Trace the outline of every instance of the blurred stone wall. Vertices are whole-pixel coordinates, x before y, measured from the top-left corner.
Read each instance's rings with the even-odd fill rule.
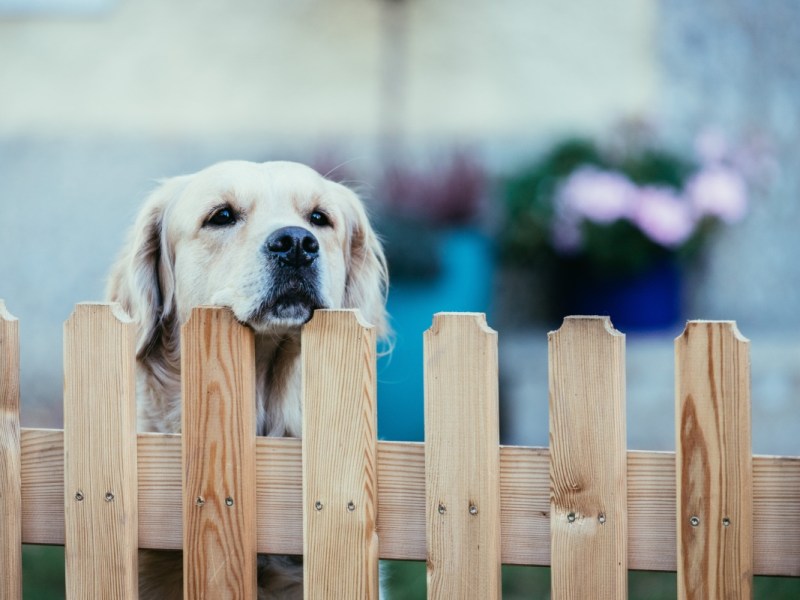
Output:
[[[699,317],[737,319],[745,336],[755,328],[779,330],[796,329],[800,324],[800,207],[800,60],[800,3],[793,0],[661,0],[658,33],[659,60],[662,77],[657,109],[671,134],[689,144],[694,131],[712,124],[732,133],[733,142],[756,142],[769,150],[764,170],[765,182],[754,191],[751,214],[742,224],[723,231],[708,253],[704,266],[694,275],[691,315]]]

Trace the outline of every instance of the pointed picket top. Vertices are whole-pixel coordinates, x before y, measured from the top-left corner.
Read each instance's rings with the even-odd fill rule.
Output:
[[[9,312],[3,299],[0,299],[0,320],[8,322],[15,322],[19,320]]]
[[[556,330],[548,332],[548,339],[552,336],[556,336],[564,332],[568,332],[575,331],[578,327],[588,332],[599,332],[604,331],[610,335],[615,336],[625,336],[625,334],[615,328],[609,316],[595,315],[572,315],[564,317],[561,327]]]
[[[65,322],[65,325],[74,323],[80,319],[105,318],[114,320],[124,325],[132,324],[133,320],[122,307],[119,303],[115,302],[108,303],[100,302],[84,302],[76,304],[74,309]]]
[[[8,311],[4,301],[0,298],[0,410],[16,421],[18,426],[19,394],[19,320]]]
[[[337,324],[344,325],[348,327],[354,326],[367,330],[373,330],[374,326],[365,319],[359,309],[319,309],[314,311],[312,319],[303,326],[303,330],[314,330],[327,327],[333,324]]]
[[[431,327],[424,333],[435,335],[444,329],[443,328],[457,324],[461,325],[472,322],[478,329],[484,333],[495,335],[497,334],[496,330],[492,329],[488,324],[485,313],[475,312],[438,312],[434,314]]]
[[[0,298],[0,410],[11,411],[17,414],[19,406],[19,320],[8,311],[4,301]]]
[[[735,320],[691,320],[687,321],[683,331],[675,339],[676,342],[683,340],[687,341],[694,331],[706,330],[710,327],[717,328],[722,331],[729,331],[731,336],[737,341],[749,344],[750,340],[741,333]]]

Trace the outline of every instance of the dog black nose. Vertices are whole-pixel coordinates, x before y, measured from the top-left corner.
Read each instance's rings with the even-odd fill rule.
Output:
[[[300,227],[286,227],[273,232],[267,239],[265,246],[267,254],[275,258],[282,264],[293,267],[302,267],[310,265],[319,255],[319,243],[315,236],[309,231]]]

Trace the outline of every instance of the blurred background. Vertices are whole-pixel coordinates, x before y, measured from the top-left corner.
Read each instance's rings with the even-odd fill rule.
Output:
[[[790,0],[571,0],[565,1],[387,0],[193,0],[0,0],[0,297],[20,320],[23,426],[61,426],[62,325],[76,302],[103,299],[105,276],[144,197],[160,178],[191,172],[223,159],[303,161],[356,189],[364,198],[385,241],[392,279],[389,303],[396,335],[395,351],[379,365],[379,433],[383,439],[422,440],[422,333],[438,310],[484,311],[500,336],[502,441],[515,444],[547,445],[547,334],[569,313],[607,314],[628,337],[628,447],[674,450],[673,343],[687,318],[733,319],[752,344],[754,452],[800,455],[793,422],[800,410],[800,203],[800,5]],[[547,570],[508,570],[507,598],[517,593],[547,597]],[[424,595],[424,565],[396,565],[397,598]],[[674,597],[674,574],[639,580],[632,574],[631,597]],[[42,560],[30,558],[47,572],[27,576],[26,597],[52,572]],[[786,581],[760,580],[761,597],[775,598]],[[58,597],[58,581],[38,597]]]

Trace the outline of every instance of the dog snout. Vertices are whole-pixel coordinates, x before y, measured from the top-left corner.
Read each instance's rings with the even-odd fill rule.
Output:
[[[271,234],[267,239],[265,246],[265,250],[268,256],[275,258],[281,264],[292,267],[303,267],[311,265],[317,258],[319,254],[319,243],[316,237],[309,231],[300,227],[284,227]]]

